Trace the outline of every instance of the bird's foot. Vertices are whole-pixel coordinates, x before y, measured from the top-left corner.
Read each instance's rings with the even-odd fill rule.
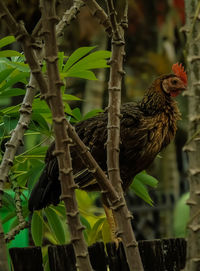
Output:
[[[117,251],[118,250],[120,242],[122,242],[122,238],[121,237],[117,237],[116,234],[113,238],[112,236],[112,241],[115,243],[116,247]]]

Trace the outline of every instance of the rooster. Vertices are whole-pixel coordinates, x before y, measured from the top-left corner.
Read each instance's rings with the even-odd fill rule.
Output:
[[[147,90],[141,102],[135,103],[132,102],[121,105],[120,137],[121,142],[120,147],[120,171],[122,182],[122,187],[125,192],[132,182],[136,174],[145,169],[151,164],[158,153],[169,144],[174,137],[177,129],[176,123],[180,118],[180,113],[178,109],[177,104],[174,98],[187,88],[187,76],[182,65],[177,63],[172,66],[172,73],[158,77]],[[44,169],[38,181],[32,191],[29,201],[29,210],[32,211],[44,208],[50,204],[58,205],[61,192],[60,182],[58,181],[59,173],[57,158],[52,154],[55,147],[54,141],[49,148],[46,155]],[[106,149],[105,145],[107,138],[107,123],[108,117],[106,111],[96,116],[86,120],[82,121],[75,126],[76,131],[84,143],[89,147],[90,151],[102,169],[106,172],[107,168],[106,163]],[[72,146],[71,151],[73,170],[75,181],[79,188],[88,191],[95,191],[100,190],[97,182],[92,174],[79,159]]]

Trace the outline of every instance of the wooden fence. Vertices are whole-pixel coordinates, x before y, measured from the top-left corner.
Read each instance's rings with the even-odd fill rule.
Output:
[[[167,239],[147,241],[139,241],[139,248],[144,268],[145,271],[179,271],[184,268],[186,259],[186,239],[178,238],[176,239]],[[106,244],[106,249],[103,243],[96,243],[89,247],[89,253],[92,266],[94,271],[129,271],[122,243],[119,247],[116,251],[115,244],[111,243]],[[41,249],[40,247],[29,247],[27,248],[12,248],[9,250],[12,261],[14,271],[43,271],[43,267]],[[50,270],[53,271],[76,271],[75,257],[72,245],[68,244],[69,245],[49,246],[48,251]]]

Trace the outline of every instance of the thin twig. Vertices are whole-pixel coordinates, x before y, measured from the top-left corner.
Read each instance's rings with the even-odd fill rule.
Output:
[[[17,186],[14,188],[15,196],[15,200],[16,212],[18,219],[19,224],[23,223],[25,221],[22,213],[22,208],[20,194],[20,190],[19,186]]]
[[[26,228],[29,228],[30,224],[29,222],[25,221],[23,221],[14,228],[7,234],[5,236],[5,242],[7,243],[14,239],[16,235],[20,233],[20,231]]]

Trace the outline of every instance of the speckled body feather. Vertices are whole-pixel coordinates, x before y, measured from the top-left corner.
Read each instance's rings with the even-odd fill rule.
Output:
[[[120,169],[122,184],[124,191],[128,188],[136,174],[145,169],[152,163],[156,156],[163,148],[167,146],[174,137],[177,130],[176,123],[180,118],[180,114],[176,103],[168,94],[163,92],[161,81],[169,77],[175,77],[171,74],[166,76],[162,76],[157,79],[148,90],[140,103],[129,103],[122,105],[121,109],[122,119],[121,117],[120,138],[121,142],[120,147]],[[48,150],[45,161],[45,168],[38,182],[32,192],[29,202],[29,210],[44,208],[51,203],[56,204],[59,202],[60,190],[60,184],[58,180],[58,166],[56,157],[52,156],[52,151],[55,147],[53,143]],[[89,148],[92,154],[103,170],[106,171],[106,153],[107,127],[107,111],[89,119],[81,122],[76,125],[76,130],[79,136]],[[99,190],[98,184],[91,174],[82,163],[72,147],[71,152],[75,181],[79,186],[79,188],[89,191],[95,190]]]

